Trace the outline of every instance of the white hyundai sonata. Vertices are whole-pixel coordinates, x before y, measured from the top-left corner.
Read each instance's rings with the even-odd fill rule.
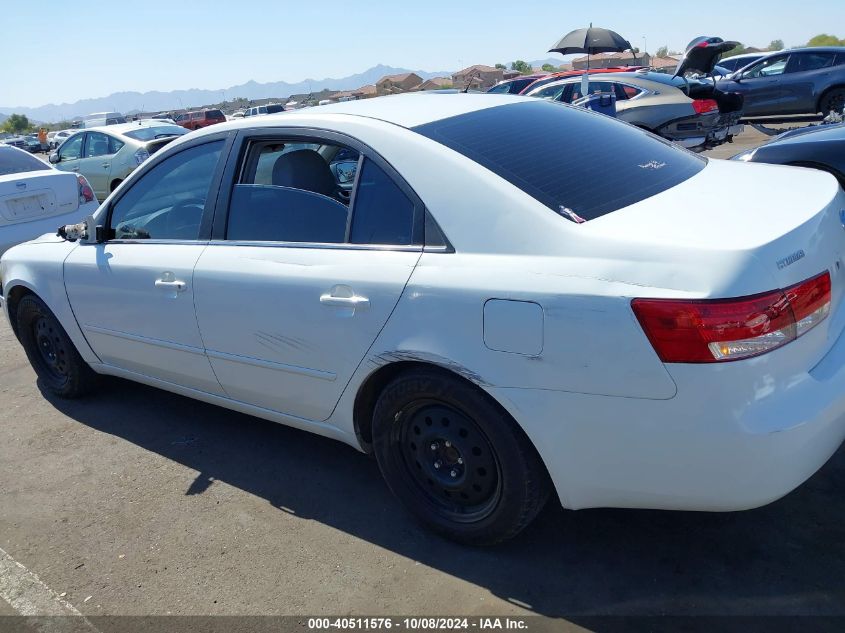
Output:
[[[481,544],[511,538],[534,518],[552,489],[567,509],[603,506],[724,511],[755,507],[781,497],[812,475],[834,453],[845,435],[845,268],[845,195],[831,175],[799,168],[710,161],[608,117],[553,103],[498,95],[419,94],[345,103],[218,125],[176,140],[137,169],[86,223],[11,249],[0,264],[5,311],[45,389],[69,398],[96,391],[96,374],[119,376],[344,441],[374,455],[391,490],[423,523],[458,541]]]

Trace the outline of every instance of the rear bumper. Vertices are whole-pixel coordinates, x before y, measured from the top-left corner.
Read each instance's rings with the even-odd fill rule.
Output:
[[[671,121],[657,130],[658,134],[688,149],[708,149],[720,145],[743,131],[743,126],[739,124],[740,113],[721,114],[716,112],[693,116]]]
[[[74,212],[8,225],[0,225],[0,257],[7,250],[13,246],[36,238],[47,233],[56,233],[58,227],[67,224],[73,224],[81,221],[87,216],[93,213],[98,207],[98,203],[92,202],[82,205]]]
[[[808,479],[832,456],[845,437],[845,334],[810,372],[780,377],[767,371],[772,358],[789,347],[755,359],[717,366],[689,365],[668,366],[678,386],[678,394],[670,400],[615,398],[541,390],[493,389],[492,393],[517,419],[542,455],[563,505],[570,508],[614,507],[717,511],[742,510],[764,505],[787,494]]]

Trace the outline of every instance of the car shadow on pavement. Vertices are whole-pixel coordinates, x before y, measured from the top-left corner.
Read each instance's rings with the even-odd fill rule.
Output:
[[[714,615],[845,614],[845,450],[841,449],[813,479],[784,499],[758,510],[726,514],[621,510],[565,511],[554,498],[533,524],[513,541],[491,548],[462,547],[443,540],[418,526],[388,491],[373,460],[342,443],[129,382],[110,378],[94,399],[63,401],[44,394],[59,411],[90,427],[121,438],[201,473],[185,494],[202,494],[215,479],[263,498],[276,508],[329,526],[485,588],[501,598],[546,616],[703,614]]]

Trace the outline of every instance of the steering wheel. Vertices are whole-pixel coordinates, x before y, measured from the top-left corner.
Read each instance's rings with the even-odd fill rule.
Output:
[[[202,198],[196,197],[180,201],[173,206],[166,214],[166,231],[169,238],[196,239],[206,201]],[[191,235],[182,235],[190,230]],[[193,210],[193,208],[198,208],[198,212]]]

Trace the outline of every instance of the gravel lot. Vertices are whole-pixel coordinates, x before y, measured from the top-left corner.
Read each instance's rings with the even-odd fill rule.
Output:
[[[607,510],[565,511],[551,502],[534,525],[512,542],[493,549],[476,550],[447,543],[417,527],[388,493],[372,460],[339,443],[121,380],[105,380],[97,398],[63,402],[44,395],[4,317],[0,319],[0,547],[83,614],[539,614],[578,623],[583,616],[599,614],[845,614],[845,450],[841,449],[817,475],[787,498],[759,510],[725,514]],[[727,156],[742,150],[739,142],[727,147]],[[10,611],[0,600],[0,616]]]

